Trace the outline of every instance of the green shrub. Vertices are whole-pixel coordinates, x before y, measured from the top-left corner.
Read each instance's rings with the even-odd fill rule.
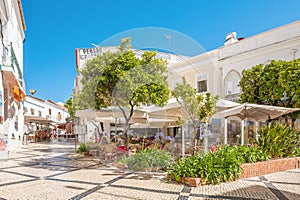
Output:
[[[253,163],[261,161],[265,161],[269,159],[270,159],[270,157],[268,153],[264,151],[263,150],[261,147],[253,146],[247,147],[249,146],[240,146],[236,147],[232,147],[235,148],[237,152],[236,155],[239,157],[237,157],[241,162],[242,163]]]
[[[242,171],[241,165],[241,161],[239,160],[237,155],[238,151],[234,148],[229,146],[226,146],[220,149],[219,149],[214,153],[200,154],[180,160],[168,170],[168,174],[172,177],[178,182],[180,181],[180,177],[190,177],[194,178],[198,177],[202,179],[203,184],[215,184],[228,181],[234,180],[239,177]]]
[[[300,148],[299,146],[296,150],[295,155],[296,156],[300,156]]]
[[[245,146],[225,146],[221,148],[219,146],[216,151],[217,152],[205,154],[200,154],[180,160],[174,165],[169,168],[168,174],[178,182],[180,182],[180,177],[202,178],[203,184],[217,184],[221,182],[225,182],[234,180],[239,177],[242,172],[241,164],[246,163],[250,163],[260,161],[264,161],[269,159],[269,155],[262,150],[261,148],[254,146],[249,147]]]
[[[89,145],[87,144],[82,143],[82,145],[81,143],[77,150],[77,153],[88,152],[89,152]]]
[[[143,170],[151,171],[166,170],[174,161],[171,155],[167,151],[156,149],[144,149],[130,157],[125,158],[125,157],[122,158],[118,161],[128,164],[129,169],[137,171],[145,171]]]
[[[275,124],[276,125],[271,125],[267,127],[264,127],[260,129],[259,134],[260,135],[258,139],[257,145],[261,147],[263,151],[267,152],[272,158],[279,158],[291,156],[295,156],[297,147],[298,147],[299,143],[299,132],[290,129],[286,126],[285,125]]]

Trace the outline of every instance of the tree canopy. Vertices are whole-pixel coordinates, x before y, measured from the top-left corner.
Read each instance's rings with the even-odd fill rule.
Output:
[[[192,87],[189,83],[188,84],[186,80],[183,76],[182,81],[182,83],[177,83],[175,88],[172,92],[172,94],[177,100],[183,109],[187,120],[192,122],[194,121],[207,122],[208,118],[210,118],[216,111],[216,103],[219,97],[217,96],[213,96],[208,92],[204,94],[197,94],[196,89]]]
[[[88,60],[86,66],[80,71],[79,72],[81,80],[82,86],[81,90],[76,94],[74,96],[74,109],[77,110],[81,110],[91,108],[89,109],[94,109],[96,108],[95,99],[95,95],[99,79],[106,68],[108,68],[116,57],[117,57],[117,53],[113,53],[109,51],[105,52],[99,56],[98,56],[91,60]]]
[[[106,53],[95,58],[87,63],[87,67],[81,71],[83,88],[78,96],[77,106],[81,102],[81,107],[85,107],[99,110],[106,107],[113,106],[118,107],[123,114],[125,120],[124,133],[125,141],[127,138],[127,133],[129,126],[129,122],[133,116],[134,108],[143,104],[152,104],[162,106],[166,104],[170,93],[166,82],[168,70],[167,69],[167,62],[164,60],[156,57],[156,52],[150,51],[145,51],[141,56],[137,56],[131,49],[130,39],[127,38],[123,40],[118,52],[114,53]]]
[[[296,59],[289,61],[273,61],[269,64],[264,65],[260,64],[242,72],[242,78],[239,84],[241,88],[242,92],[239,100],[243,103],[245,102],[276,106],[280,106],[292,108],[299,107],[300,97],[300,59]],[[293,113],[291,116],[293,120],[297,117],[297,113]]]
[[[172,94],[176,99],[181,106],[183,110],[183,115],[186,119],[186,120],[190,121],[194,130],[194,154],[196,151],[196,146],[197,140],[196,131],[198,127],[199,129],[200,123],[207,123],[208,121],[213,115],[216,111],[216,103],[219,97],[217,96],[213,96],[208,92],[204,94],[197,94],[196,89],[192,87],[189,83],[188,84],[186,80],[183,76],[182,80],[182,84],[178,83],[177,82],[176,87],[172,92]]]
[[[75,110],[74,110],[72,97],[71,97],[66,101],[64,106],[67,108],[68,108],[68,113],[69,113],[71,118],[74,118],[75,116]]]

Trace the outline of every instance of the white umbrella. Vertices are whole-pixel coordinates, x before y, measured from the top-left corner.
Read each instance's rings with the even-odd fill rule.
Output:
[[[227,118],[231,116],[236,116],[243,120],[247,118],[248,119],[252,119],[255,121],[264,121],[269,119],[273,119],[278,117],[295,111],[300,110],[299,108],[290,108],[274,106],[262,105],[246,103],[245,103],[238,106],[216,113],[220,116]]]
[[[262,105],[246,103],[240,105],[227,110],[222,111],[217,113],[216,115],[225,118],[224,137],[224,143],[227,144],[227,118],[232,116],[236,116],[242,120],[241,135],[241,143],[243,146],[244,142],[244,132],[245,120],[251,119],[257,122],[260,121],[264,121],[276,118],[286,114],[300,110],[299,108],[290,108],[274,106]]]

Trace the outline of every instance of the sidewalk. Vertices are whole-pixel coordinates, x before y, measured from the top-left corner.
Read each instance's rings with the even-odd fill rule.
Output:
[[[55,141],[47,144],[32,143],[23,147],[20,151],[10,154],[10,158],[0,160],[0,199],[109,199],[190,199],[281,199],[289,199],[293,200],[300,199],[300,169],[292,170],[246,179],[242,179],[228,183],[224,183],[214,186],[204,186],[193,188],[167,182],[165,174],[124,172],[112,167],[106,166],[94,159],[75,154],[74,143]]]

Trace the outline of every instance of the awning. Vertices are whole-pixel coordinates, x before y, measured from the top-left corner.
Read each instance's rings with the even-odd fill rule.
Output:
[[[66,123],[61,123],[63,124],[58,124],[57,123],[56,128],[61,129],[65,129],[66,127]]]
[[[182,117],[183,113],[182,108],[175,98],[173,98],[168,100],[168,104],[163,107],[153,105],[136,109],[135,109],[130,123],[135,124],[133,127],[157,127],[157,128],[169,126],[175,126],[178,119],[178,117]],[[115,107],[110,107],[108,108],[104,108],[100,110],[96,111],[90,109],[78,111],[76,111],[76,116],[93,120],[100,122],[109,123],[116,123],[116,119],[118,124],[124,124],[125,120],[123,114],[119,108]],[[222,110],[237,106],[241,104],[230,101],[221,99],[216,102],[217,109]],[[124,109],[128,116],[129,109]],[[145,124],[147,125],[140,125]]]
[[[183,117],[181,116],[185,113],[180,105],[175,98],[171,99],[170,98],[166,106],[162,107],[154,106],[155,105],[150,106],[140,109],[142,111],[147,113],[150,120],[159,120],[167,122],[174,122],[178,120],[178,117]],[[216,106],[218,110],[223,110],[228,109],[241,105],[241,104],[234,102],[222,99],[220,99],[216,102]]]
[[[38,123],[50,123],[48,124],[55,122],[53,121],[42,117],[36,116],[24,116],[24,119],[25,123],[33,123],[31,122]]]
[[[13,94],[15,99],[21,102],[23,102],[25,99],[26,94],[23,88],[20,84],[18,80],[16,78],[13,72],[14,71],[6,70],[2,70],[4,82],[5,81],[11,89],[11,93]]]
[[[13,85],[13,90],[14,98],[19,101],[22,102],[25,100],[26,93],[25,95],[25,92],[22,90],[22,86],[21,88],[20,85],[18,81],[16,81],[16,85],[14,87]]]
[[[227,117],[234,116],[238,117],[243,120],[247,118],[247,119],[251,119],[255,121],[264,121],[269,119],[273,119],[292,112],[300,110],[299,108],[290,108],[274,106],[262,105],[246,103],[240,105],[230,109],[223,111],[217,113],[220,117],[229,118]]]
[[[91,110],[91,109],[76,111],[76,117],[89,118],[87,119],[95,120],[100,122],[115,123],[116,119],[118,122],[119,123],[125,123],[125,120],[123,114],[119,108],[115,107],[111,107],[107,108],[103,108],[100,110]],[[145,113],[145,112],[138,110],[135,109],[132,117],[130,121],[130,123],[146,123],[146,119],[144,118],[143,117]],[[129,115],[129,109],[124,109],[127,116]]]

